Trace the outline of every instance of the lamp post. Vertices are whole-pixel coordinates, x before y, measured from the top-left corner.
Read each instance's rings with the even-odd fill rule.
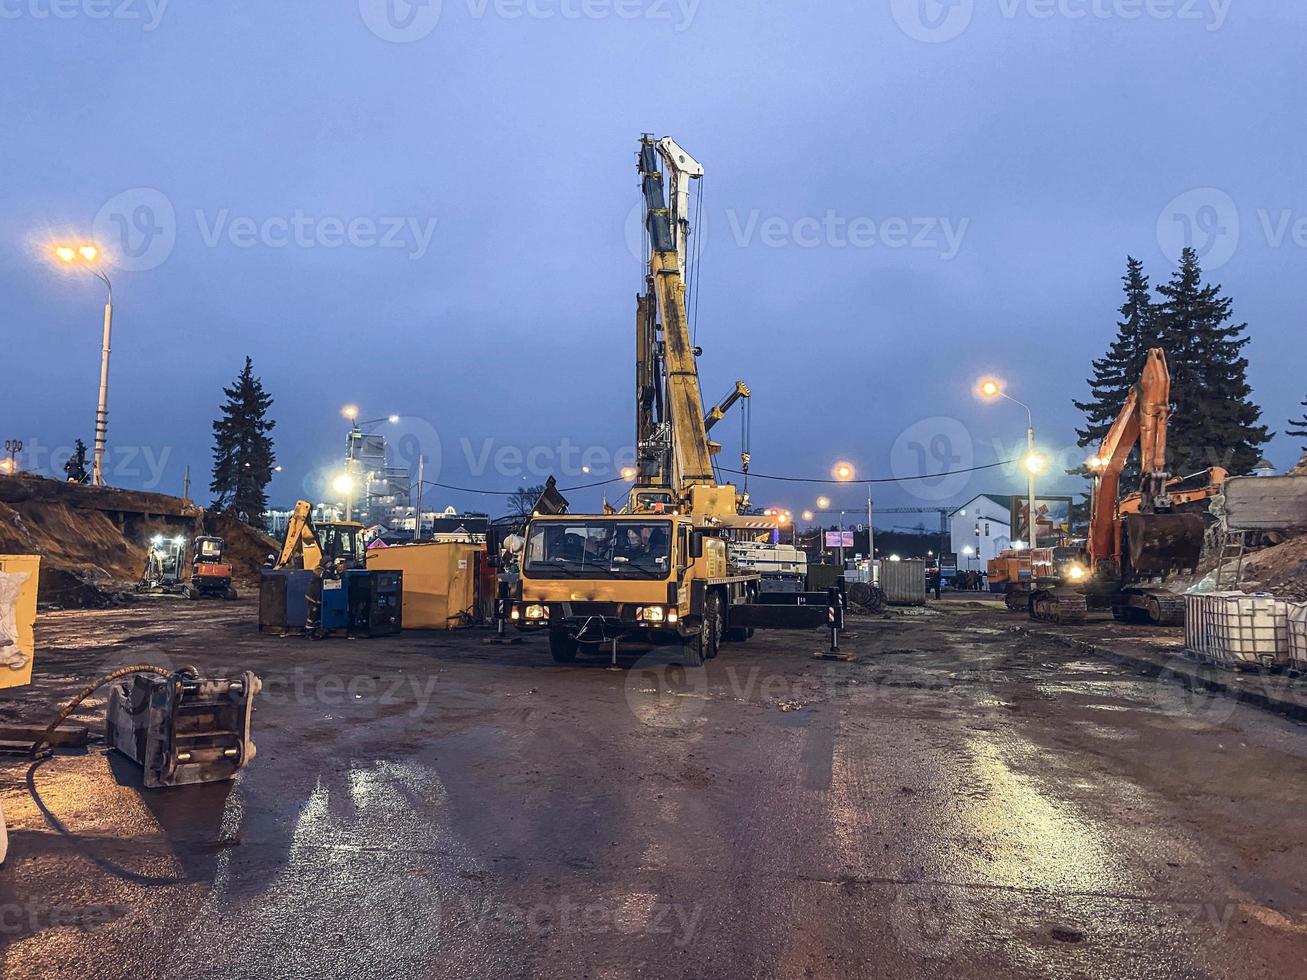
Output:
[[[400,421],[400,416],[395,414],[371,420],[358,420],[359,410],[356,405],[349,404],[342,407],[341,415],[350,421],[351,425],[347,438],[347,451],[345,465],[345,475],[349,478],[345,506],[345,521],[351,521],[353,508],[353,491],[356,482],[354,476],[357,460],[357,446],[363,434],[364,427],[385,422],[395,424]]]
[[[107,439],[108,376],[111,346],[112,309],[113,305],[112,285],[107,275],[96,266],[103,255],[96,245],[88,243],[76,246],[66,245],[55,245],[54,254],[64,264],[82,266],[105,285],[107,294],[104,310],[100,373],[93,456],[92,483],[97,486],[104,486],[103,460]]]
[[[980,382],[978,389],[981,396],[987,399],[1003,398],[1016,404],[1026,411],[1028,420],[1027,433],[1027,454],[1023,461],[1023,465],[1027,473],[1028,510],[1027,519],[1027,539],[1031,548],[1037,547],[1036,498],[1035,477],[1043,469],[1043,464],[1035,449],[1033,417],[1030,407],[1007,394],[1000,382],[995,379],[985,379]]]

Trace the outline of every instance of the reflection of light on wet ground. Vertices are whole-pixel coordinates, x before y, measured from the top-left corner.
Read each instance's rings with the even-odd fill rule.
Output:
[[[1014,769],[996,742],[972,738],[965,744],[974,771],[991,791],[959,814],[964,829],[981,837],[989,859],[973,862],[988,883],[1020,887],[1038,887],[1056,891],[1120,889],[1131,877],[1125,857],[1088,821],[1079,815],[1073,802],[1057,798],[1039,786],[1036,778]],[[1025,760],[1037,771],[1040,763],[1034,746],[1025,746]],[[1017,748],[1008,742],[1007,753],[1013,754]]]
[[[207,962],[217,975],[310,975],[330,965],[330,972],[357,970],[369,975],[382,963],[394,969],[423,960],[442,933],[442,897],[452,897],[451,877],[475,863],[465,847],[444,832],[448,793],[434,771],[422,765],[396,762],[354,767],[334,782],[319,778],[299,809],[278,874],[269,876],[267,867],[237,850],[221,855],[209,899],[179,939],[173,954],[183,962]],[[242,942],[215,944],[211,923],[237,915],[246,923]],[[322,936],[337,935],[337,948],[323,951],[320,940]]]

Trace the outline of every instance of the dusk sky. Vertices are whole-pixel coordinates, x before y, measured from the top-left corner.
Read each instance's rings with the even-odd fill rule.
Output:
[[[853,461],[860,477],[905,476],[1008,459],[1024,441],[1025,415],[1011,403],[980,404],[970,391],[979,376],[996,373],[1033,409],[1040,445],[1067,466],[1084,458],[1072,435],[1091,362],[1112,340],[1126,255],[1141,257],[1155,284],[1166,279],[1187,239],[1250,325],[1250,377],[1266,423],[1280,433],[1307,393],[1303,364],[1307,197],[1304,187],[1307,6],[1248,0],[828,0],[821,3],[715,0],[378,0],[183,3],[160,0],[1,0],[0,285],[6,374],[0,436],[24,440],[27,468],[54,472],[74,437],[92,441],[104,288],[88,275],[54,267],[52,242],[97,239],[111,259],[115,301],[108,482],[179,494],[186,463],[206,503],[213,417],[247,353],[273,396],[280,473],[269,492],[275,505],[317,496],[344,454],[343,403],[357,403],[365,419],[401,414],[390,434],[430,455],[429,479],[502,491],[557,475],[562,487],[602,480],[633,437],[633,324],[640,269],[635,152],[641,132],[673,136],[706,166],[697,321],[705,399],[714,402],[740,377],[752,387],[755,472],[824,477],[838,458]],[[991,471],[941,484],[877,487],[881,506],[943,506],[1020,486],[1016,472]],[[754,502],[804,509],[820,488],[752,481]],[[497,499],[430,489],[426,503],[502,512]],[[738,467],[740,415],[718,426],[724,466]],[[1298,459],[1300,441],[1277,435],[1268,455],[1282,469]],[[831,495],[853,510],[866,495],[851,487]],[[573,495],[577,509],[597,506],[597,490]]]

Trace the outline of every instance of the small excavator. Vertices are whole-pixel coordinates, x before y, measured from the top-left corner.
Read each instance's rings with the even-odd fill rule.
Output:
[[[1167,574],[1193,572],[1199,564],[1206,527],[1202,512],[1210,500],[1220,493],[1229,473],[1219,466],[1185,478],[1172,478],[1167,470],[1166,453],[1171,404],[1171,377],[1164,349],[1150,349],[1140,378],[1090,464],[1095,476],[1090,528],[1084,565],[1071,566],[1058,585],[1033,591],[1029,602],[1032,618],[1057,623],[1083,623],[1087,607],[1110,608],[1118,621],[1167,626],[1183,623],[1184,599],[1161,585]],[[1140,446],[1141,482],[1139,490],[1118,499],[1122,469],[1135,445]]]
[[[173,536],[155,535],[149,542],[145,569],[135,591],[144,595],[174,595],[191,599],[206,598],[237,599],[238,595],[232,584],[232,568],[223,558],[225,543],[223,538],[214,536],[198,536],[192,540],[189,565],[186,560],[187,538],[183,535]]]

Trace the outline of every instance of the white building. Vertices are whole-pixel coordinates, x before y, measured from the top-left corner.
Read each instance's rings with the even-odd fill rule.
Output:
[[[1011,495],[983,494],[974,498],[949,515],[951,549],[958,557],[958,569],[963,570],[984,570],[987,566],[987,562],[1011,546]]]

